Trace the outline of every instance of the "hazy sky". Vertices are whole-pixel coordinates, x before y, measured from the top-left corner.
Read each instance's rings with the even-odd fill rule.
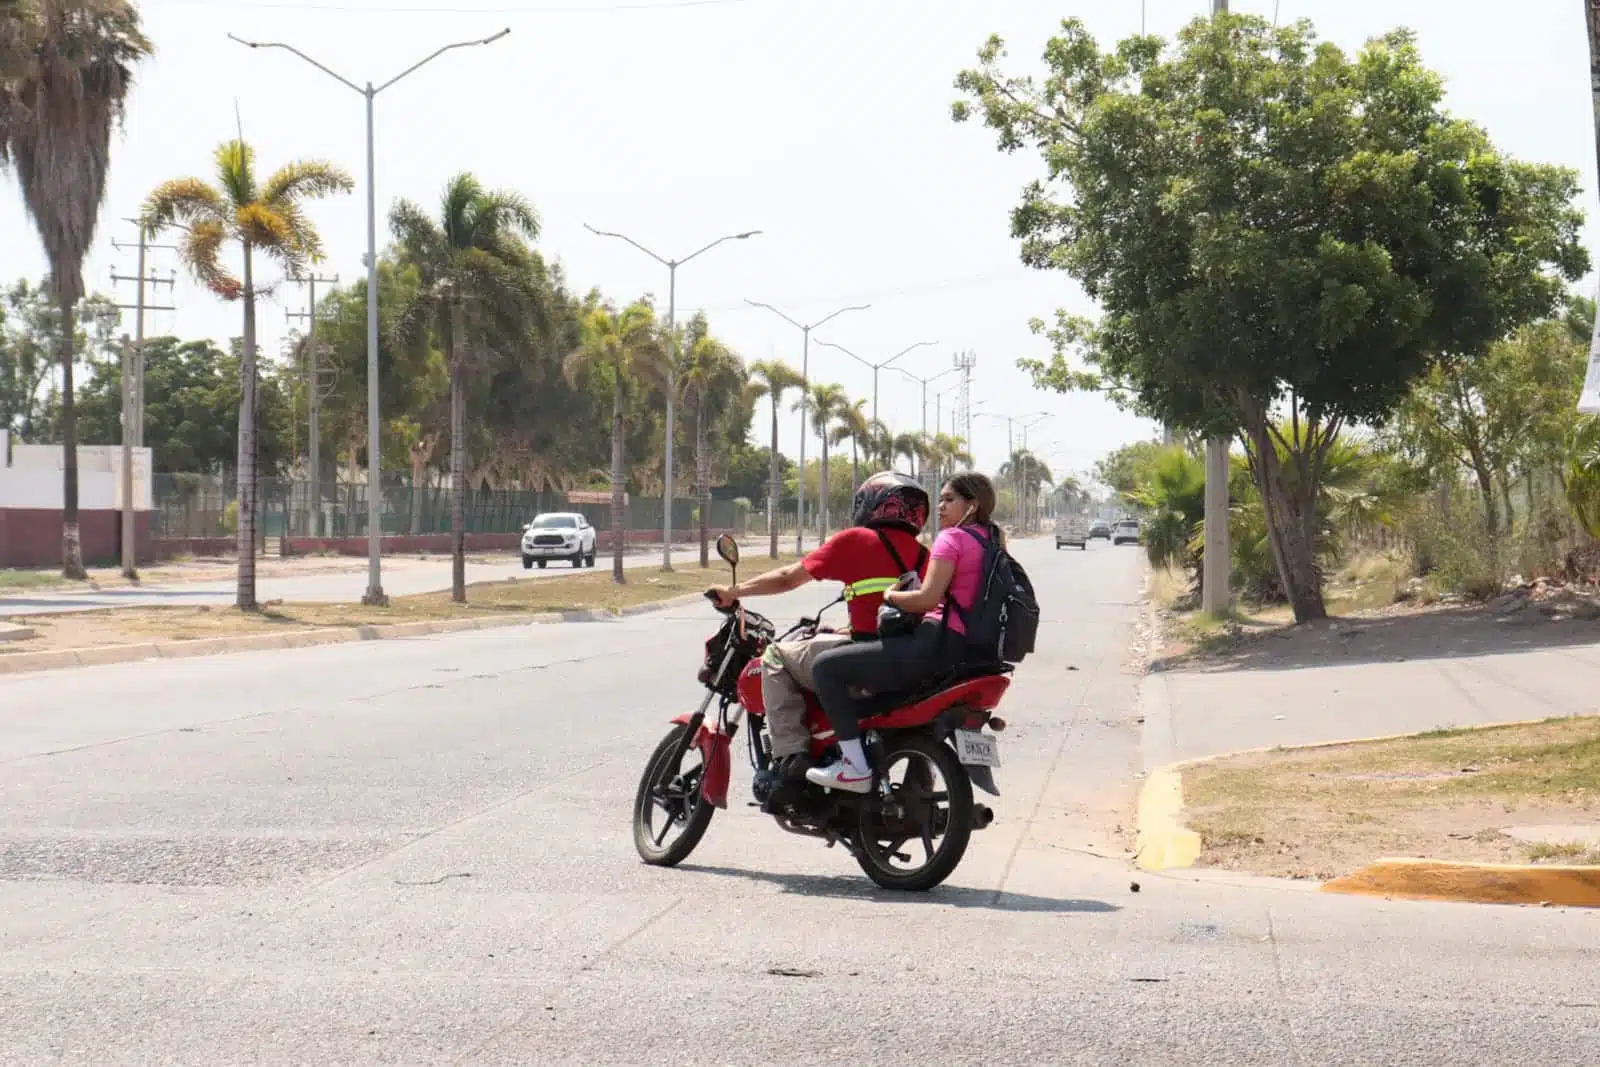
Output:
[[[982,0],[463,0],[452,8],[440,0],[145,0],[140,5],[157,52],[134,89],[127,129],[114,146],[109,192],[87,282],[110,292],[109,271],[132,274],[133,254],[110,246],[136,236],[126,220],[159,180],[193,174],[209,178],[213,146],[234,134],[236,106],[263,173],[292,158],[328,158],[352,171],[358,192],[314,207],[330,255],[322,272],[360,279],[365,241],[365,159],[362,97],[284,51],[249,51],[224,35],[287,41],[356,82],[383,82],[443,43],[512,29],[493,46],[447,54],[378,96],[376,135],[380,248],[389,204],[403,195],[433,211],[445,180],[460,170],[528,195],[542,216],[544,254],[563,263],[576,289],[597,285],[619,301],[652,291],[665,306],[667,270],[625,244],[589,235],[582,223],[626,233],[666,257],[680,257],[725,233],[761,228],[764,236],[722,245],[679,270],[679,315],[704,307],[717,331],[747,358],[799,359],[800,332],[742,299],[766,301],[807,322],[845,304],[872,303],[871,311],[846,314],[814,334],[878,361],[919,340],[939,341],[899,361],[922,377],[947,369],[957,348],[977,353],[973,392],[990,411],[1054,413],[1029,439],[1057,471],[1082,469],[1116,445],[1154,430],[1097,398],[1036,393],[1014,362],[1044,350],[1025,323],[1060,306],[1092,310],[1066,276],[1026,271],[1008,234],[1008,212],[1037,167],[1032,156],[1001,157],[988,130],[949,121],[953,78],[991,31],[1009,40],[1013,69],[1039,70],[1035,56],[1062,16],[1079,14],[1105,43],[1139,30],[1140,0]],[[1518,6],[1459,0],[1235,0],[1234,10],[1314,20],[1320,34],[1348,48],[1399,24],[1416,29],[1426,61],[1449,79],[1451,109],[1484,124],[1504,151],[1579,168],[1591,217],[1595,200],[1595,154],[1580,0],[1542,0]],[[239,309],[180,279],[176,313],[153,313],[146,330],[225,339],[239,332]],[[42,276],[45,263],[14,186],[0,200],[2,277]],[[920,387],[887,369],[879,379],[882,417],[901,430],[921,426]],[[844,355],[812,345],[811,374],[870,399],[873,374]],[[304,294],[291,285],[262,310],[262,351],[275,356],[287,330],[284,308],[303,309]],[[1147,0],[1148,30],[1168,35],[1209,5],[1203,0]],[[979,464],[991,468],[1005,456],[1006,424],[979,418],[973,428]],[[785,412],[782,448],[793,455],[798,421]],[[160,269],[178,265],[169,252],[154,254]]]

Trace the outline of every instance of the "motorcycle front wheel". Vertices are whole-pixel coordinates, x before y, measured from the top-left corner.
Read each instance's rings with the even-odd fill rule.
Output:
[[[881,888],[903,891],[925,891],[942,883],[959,866],[970,841],[974,805],[970,781],[954,750],[925,733],[888,739],[884,756],[884,776],[890,783],[891,799],[884,802],[876,790],[858,806],[855,858],[868,877]],[[920,862],[912,854],[921,852]]]
[[[706,832],[715,810],[700,792],[705,769],[702,752],[691,743],[679,760],[675,754],[688,729],[688,725],[678,724],[663,739],[652,754],[639,784],[634,805],[633,834],[637,851],[646,864],[672,867],[689,856]]]

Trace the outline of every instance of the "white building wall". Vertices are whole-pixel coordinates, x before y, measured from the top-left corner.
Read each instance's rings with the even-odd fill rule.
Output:
[[[60,446],[11,443],[7,430],[0,429],[0,508],[59,510],[63,508],[63,473],[64,450]],[[116,510],[122,508],[122,449],[120,445],[81,445],[77,448],[79,475],[79,508],[85,510]],[[151,510],[153,506],[150,448],[133,448],[133,496],[135,510]]]

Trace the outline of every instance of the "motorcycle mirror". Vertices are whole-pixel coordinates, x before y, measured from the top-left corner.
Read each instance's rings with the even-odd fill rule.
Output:
[[[729,534],[725,533],[718,536],[716,543],[716,548],[719,556],[732,567],[737,568],[740,556],[738,542]]]

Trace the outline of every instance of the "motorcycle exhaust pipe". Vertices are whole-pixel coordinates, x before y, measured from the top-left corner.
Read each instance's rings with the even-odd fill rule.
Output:
[[[993,822],[994,814],[991,808],[986,805],[979,804],[974,806],[971,823],[973,830],[981,830],[986,828]]]

